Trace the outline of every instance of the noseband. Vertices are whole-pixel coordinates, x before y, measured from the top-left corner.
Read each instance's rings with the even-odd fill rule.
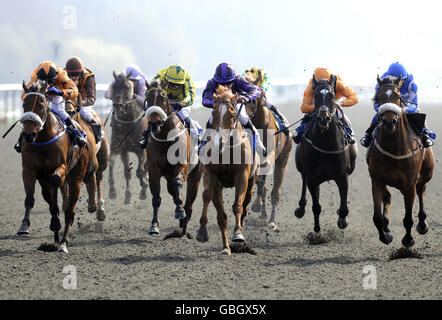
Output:
[[[37,92],[29,92],[24,95],[25,99],[26,97],[34,94],[35,98],[32,110],[33,111],[25,112],[19,120],[22,125],[26,121],[31,121],[37,124],[39,128],[38,132],[42,131],[45,123],[47,119],[48,112],[47,111],[47,99],[45,95],[41,93]],[[44,98],[43,99],[45,105],[43,119],[36,113],[34,112],[38,97]]]

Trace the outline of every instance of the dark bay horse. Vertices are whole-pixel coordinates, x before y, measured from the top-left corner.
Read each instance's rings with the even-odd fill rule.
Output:
[[[243,234],[243,223],[248,211],[248,205],[251,201],[253,188],[256,178],[256,171],[259,164],[259,158],[257,154],[253,155],[252,147],[242,126],[239,121],[234,121],[237,117],[236,105],[238,96],[233,94],[228,87],[219,85],[214,95],[213,121],[212,125],[214,135],[201,151],[204,155],[201,161],[204,163],[204,185],[203,200],[204,204],[197,236],[197,240],[201,242],[208,241],[207,223],[208,219],[208,206],[212,200],[217,212],[217,219],[222,237],[223,248],[222,253],[230,255],[231,251],[228,241],[227,233],[228,221],[223,202],[222,188],[235,188],[235,200],[232,207],[235,218],[235,226],[232,241],[241,243],[245,240]]]
[[[199,161],[197,156],[195,150],[191,150],[191,139],[188,131],[175,112],[172,111],[172,106],[165,90],[159,82],[154,82],[150,85],[146,83],[147,88],[146,95],[146,104],[147,108],[146,117],[149,123],[150,132],[147,143],[147,165],[149,176],[149,185],[152,196],[153,216],[149,234],[158,234],[160,230],[159,225],[158,213],[161,202],[160,192],[161,188],[161,178],[164,177],[167,182],[167,188],[176,206],[175,213],[175,218],[180,220],[181,236],[186,235],[188,222],[190,221],[192,213],[192,207],[197,195],[202,173],[202,166]],[[182,188],[185,182],[187,182],[186,202],[183,207]]]
[[[314,76],[313,78],[315,113],[315,118],[306,130],[305,136],[296,149],[296,166],[302,177],[302,194],[299,202],[299,206],[295,211],[295,216],[299,218],[303,217],[305,213],[306,199],[306,187],[308,187],[313,201],[312,208],[314,216],[314,232],[320,233],[320,226],[319,219],[321,208],[319,202],[320,184],[327,181],[334,180],[338,187],[340,196],[340,207],[337,212],[339,216],[337,224],[339,228],[344,229],[348,226],[347,217],[349,212],[347,202],[348,187],[349,185],[348,176],[354,171],[357,152],[357,148],[356,144],[348,145],[344,127],[339,124],[335,99],[336,76],[331,76],[330,80],[323,79],[318,81]]]
[[[23,81],[24,98],[23,107],[24,113],[20,120],[23,127],[22,133],[25,143],[22,149],[22,175],[26,195],[25,204],[25,216],[17,234],[29,234],[30,214],[34,204],[35,183],[37,179],[41,187],[43,197],[48,204],[51,216],[50,230],[54,232],[54,242],[59,245],[59,252],[68,253],[69,236],[74,220],[76,207],[80,192],[82,182],[86,181],[88,190],[94,190],[93,194],[89,193],[89,209],[91,210],[95,202],[96,179],[95,174],[98,168],[98,162],[96,157],[95,142],[93,134],[89,127],[84,124],[79,116],[76,120],[80,121],[77,129],[85,131],[88,137],[86,146],[80,149],[77,145],[73,148],[62,122],[49,109],[48,102],[52,97],[44,95],[48,86],[46,82],[39,81],[28,88]],[[63,237],[60,242],[60,233],[61,225],[59,217],[58,192],[59,187],[61,189],[63,198],[63,208],[65,215],[65,228]]]
[[[276,220],[276,209],[279,203],[280,190],[284,177],[293,143],[291,135],[279,134],[275,136],[275,132],[277,132],[278,128],[271,112],[267,105],[266,98],[263,92],[255,101],[246,105],[247,113],[256,128],[262,130],[262,140],[267,150],[266,167],[259,170],[259,174],[256,182],[257,186],[257,196],[255,201],[251,208],[254,212],[261,212],[261,218],[267,219],[266,206],[266,196],[267,190],[265,186],[267,176],[273,172],[274,178],[271,196],[272,211],[269,222],[269,226],[275,230],[277,229]]]
[[[147,187],[148,185],[145,166],[147,157],[145,149],[141,149],[138,144],[143,132],[148,126],[148,122],[144,115],[144,108],[137,103],[134,94],[134,85],[130,78],[130,74],[121,73],[118,75],[113,71],[114,81],[110,88],[110,97],[113,103],[112,122],[111,121],[112,129],[109,170],[109,199],[115,199],[117,195],[116,193],[113,170],[116,156],[120,154],[124,167],[124,174],[126,181],[125,204],[129,204],[131,199],[130,183],[131,175],[131,167],[129,161],[129,152],[135,153],[138,159],[138,167],[136,171],[136,175],[140,182],[141,188],[139,199],[144,200],[147,198]],[[128,132],[129,134],[124,141],[120,143]]]
[[[389,221],[389,211],[391,200],[391,195],[387,186],[395,187],[403,194],[405,207],[405,216],[402,222],[407,232],[401,242],[407,248],[414,246],[414,240],[411,234],[411,230],[413,223],[412,211],[416,192],[419,199],[419,222],[416,228],[417,232],[422,235],[426,234],[428,230],[424,205],[424,195],[426,184],[432,178],[435,160],[432,148],[423,148],[420,137],[411,126],[404,110],[401,106],[400,91],[403,81],[400,77],[396,79],[388,77],[381,80],[378,75],[379,90],[375,98],[379,103],[378,131],[372,145],[367,153],[367,163],[372,182],[372,190],[374,209],[373,221],[379,233],[380,241],[387,245],[394,239],[388,227]]]

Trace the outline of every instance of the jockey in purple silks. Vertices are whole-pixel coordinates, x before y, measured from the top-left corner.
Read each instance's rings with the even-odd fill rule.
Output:
[[[251,83],[242,76],[235,73],[235,71],[231,65],[227,63],[221,63],[216,69],[214,77],[208,81],[205,89],[202,95],[203,100],[202,101],[203,106],[209,108],[213,108],[214,105],[213,96],[219,84],[229,87],[233,94],[239,94],[238,101],[245,104],[253,101],[260,96],[261,92],[258,86]],[[266,149],[261,140],[259,134],[248,116],[244,106],[239,115],[239,121],[244,128],[251,130],[256,143],[256,147],[261,150],[263,155],[266,156]],[[208,121],[206,127],[208,129],[212,127],[212,115]],[[199,150],[205,145],[207,141],[202,139]],[[239,112],[238,105],[237,107],[236,107]]]
[[[129,79],[133,81],[134,81],[134,96],[136,100],[139,104],[140,106],[144,106],[145,94],[147,88],[146,87],[147,76],[145,75],[137,65],[133,64],[130,65],[126,67],[125,74],[127,75],[131,74],[130,75]],[[110,99],[109,90],[107,90],[104,94],[105,99]]]

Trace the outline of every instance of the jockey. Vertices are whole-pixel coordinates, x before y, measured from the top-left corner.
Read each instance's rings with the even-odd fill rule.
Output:
[[[66,63],[65,69],[69,77],[77,86],[81,99],[78,99],[77,103],[80,108],[80,115],[82,119],[89,123],[94,133],[97,143],[101,140],[103,136],[101,130],[101,124],[94,119],[91,111],[96,99],[96,86],[95,75],[89,68],[85,67],[80,58],[76,57],[71,57]]]
[[[289,135],[289,130],[285,128],[288,126],[288,122],[286,119],[279,111],[275,106],[268,101],[269,96],[268,95],[270,88],[271,90],[270,83],[270,79],[268,74],[263,68],[252,67],[244,72],[243,76],[252,83],[259,87],[265,99],[266,106],[281,120],[280,122],[281,128],[286,135]]]
[[[136,100],[139,104],[141,106],[145,105],[144,104],[145,97],[144,97],[146,89],[146,81],[148,81],[147,77],[136,64],[132,64],[128,66],[127,66],[125,70],[125,75],[130,77],[128,78],[134,82],[134,95]],[[109,89],[105,91],[104,96],[106,99],[110,99]]]
[[[296,130],[296,134],[292,137],[295,143],[300,143],[304,135],[304,130],[306,125],[309,121],[311,119],[310,114],[315,110],[313,81],[310,79],[308,86],[305,91],[301,109],[302,112],[306,114],[300,126]],[[343,107],[349,107],[358,103],[358,98],[355,92],[345,85],[339,76],[337,74],[336,91],[335,98],[337,99],[346,98],[339,104]],[[317,80],[325,79],[329,80],[332,74],[330,70],[326,68],[316,68],[314,71],[314,75]],[[354,145],[355,141],[353,131],[345,115],[344,116],[344,123],[347,135],[347,142]],[[337,113],[340,120],[342,120],[342,114],[339,109]]]
[[[158,81],[156,82],[166,83],[166,92],[169,100],[172,106],[173,110],[184,123],[191,134],[194,141],[198,141],[199,137],[203,130],[197,121],[195,121],[190,118],[191,110],[191,105],[193,104],[195,96],[195,86],[189,74],[180,66],[175,64],[158,72],[158,74],[154,77],[152,81]],[[143,134],[144,138],[140,143],[140,148],[145,148],[147,145],[147,138],[150,131],[148,128]],[[145,92],[147,94],[146,89]]]
[[[60,67],[49,61],[44,61],[33,71],[28,87],[39,80],[46,81],[49,85],[46,95],[51,103],[51,110],[58,115],[67,126],[67,130],[73,145],[78,145],[79,147],[83,147],[87,141],[84,135],[79,132],[75,127],[70,116],[65,109],[65,104],[70,109],[74,109],[75,102],[78,96],[78,90],[75,84],[68,76],[66,72]],[[21,135],[18,141],[14,147],[17,152],[21,153]],[[22,95],[22,101],[25,97],[24,91]]]
[[[419,113],[417,92],[418,88],[417,84],[414,82],[414,78],[412,74],[407,72],[403,65],[397,62],[390,65],[388,70],[382,75],[381,79],[388,77],[394,77],[397,79],[399,76],[404,81],[402,86],[400,89],[402,103],[405,107],[405,112],[408,114],[414,114]],[[379,103],[375,100],[374,107],[376,113],[372,120],[370,127],[366,131],[365,136],[360,141],[361,145],[365,147],[369,147],[373,139],[373,132],[377,125]],[[430,130],[429,130],[425,121],[424,127],[422,130],[422,141],[425,148],[426,148],[434,144],[433,140],[437,136]],[[379,84],[376,85],[376,95],[379,88]]]
[[[257,97],[258,98],[261,92],[259,87],[249,82],[247,79],[240,75],[236,75],[235,71],[231,65],[227,63],[222,63],[217,66],[214,77],[208,81],[202,96],[203,100],[202,105],[208,108],[213,108],[214,105],[213,96],[219,84],[230,87],[233,94],[239,93],[238,101],[236,102],[247,103],[254,101]],[[243,108],[238,118],[245,129],[250,129],[254,137],[257,148],[261,150],[264,156],[266,156],[266,149],[261,140],[259,134],[246,113],[244,108]],[[211,128],[212,124],[212,115],[207,122],[206,128]],[[207,141],[203,140],[200,145],[200,151]]]

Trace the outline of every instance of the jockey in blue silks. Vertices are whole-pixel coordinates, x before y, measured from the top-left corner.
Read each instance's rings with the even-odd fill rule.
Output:
[[[417,84],[414,82],[414,78],[412,74],[407,72],[405,68],[402,64],[396,62],[391,64],[388,70],[381,77],[381,79],[388,77],[401,77],[404,82],[400,89],[402,104],[403,104],[407,114],[421,113],[418,106],[418,98],[417,94],[418,88]],[[374,108],[376,113],[372,120],[370,127],[366,130],[366,134],[360,141],[361,145],[365,147],[369,147],[373,139],[373,132],[377,125],[379,103],[376,101],[374,104]],[[425,148],[426,148],[434,144],[433,140],[437,136],[427,127],[426,122],[422,131],[422,141]],[[379,84],[376,85],[376,96],[379,88]]]

